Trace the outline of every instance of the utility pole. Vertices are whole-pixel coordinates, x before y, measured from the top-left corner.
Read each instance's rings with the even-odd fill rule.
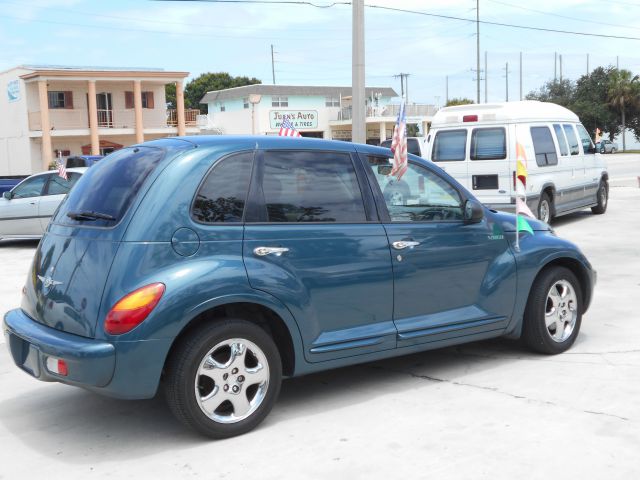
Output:
[[[446,82],[445,99],[445,106],[448,102],[449,100],[449,96],[448,79],[448,75],[444,78],[446,78]]]
[[[509,100],[509,64],[510,63],[506,62],[505,68],[506,90],[505,89],[506,94],[505,96],[507,103]]]
[[[273,85],[277,84],[276,83],[275,77],[274,56],[274,46],[275,45],[271,44],[271,55],[272,71],[272,75]]]
[[[477,50],[477,63],[476,67],[477,73],[477,80],[476,78],[477,86],[477,103],[480,104],[480,81],[481,83],[480,74],[480,47],[479,24],[480,26],[479,19],[479,0],[476,0],[476,32],[477,46],[476,44]]]
[[[557,81],[557,52],[554,52],[554,82]]]
[[[485,51],[484,57],[484,61],[485,81],[485,86],[484,99],[485,103],[488,103],[488,68],[487,55],[487,51]]]
[[[589,63],[589,53],[587,53],[586,56],[586,73],[588,76],[590,72]]]
[[[616,69],[620,70],[619,69],[619,56],[616,56]]]
[[[563,79],[562,56],[562,54],[560,54],[559,57],[559,77],[561,83]]]
[[[364,34],[364,0],[353,0],[352,3],[352,141],[356,143],[366,143],[366,123],[365,100],[365,57]]]
[[[522,100],[523,91],[522,84],[522,52],[520,52],[519,59],[519,98],[521,102]]]
[[[394,78],[400,78],[401,84],[401,95],[406,104],[407,102],[408,104],[408,77],[411,75],[408,73],[400,73],[396,75],[394,75]]]

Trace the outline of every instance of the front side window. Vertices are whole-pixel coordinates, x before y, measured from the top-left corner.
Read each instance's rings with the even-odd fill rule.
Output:
[[[471,160],[481,160],[506,159],[506,137],[504,128],[477,128],[472,131],[470,154]]]
[[[40,175],[35,177],[30,178],[24,181],[12,190],[12,194],[14,198],[29,198],[39,196],[41,195],[44,185],[49,175]]]
[[[288,97],[286,96],[275,96],[273,97],[272,98],[272,106],[275,107],[288,107]]]
[[[467,129],[462,129],[460,130],[453,130],[439,131],[436,133],[432,155],[432,160],[435,162],[446,161],[463,161],[466,157],[466,151]]]
[[[563,129],[566,135],[569,144],[570,154],[573,155],[579,155],[579,147],[578,140],[572,125],[568,124],[563,124]]]
[[[267,218],[268,222],[320,222],[353,223],[365,222],[366,218],[363,200],[350,155],[336,152],[292,151],[266,151],[264,157],[264,176],[262,185]]]
[[[56,174],[50,176],[44,195],[62,195],[67,194],[80,177],[80,174],[71,172],[67,174],[67,181],[63,178]]]
[[[593,143],[589,134],[583,125],[579,124],[578,123],[577,128],[583,148],[583,151],[585,154],[594,152],[595,148]]]
[[[537,165],[542,167],[546,166],[557,165],[558,161],[556,149],[553,140],[550,129],[545,126],[543,127],[531,127],[530,130],[533,142],[536,160]]]
[[[193,219],[202,223],[218,223],[241,222],[243,218],[243,213],[251,175],[254,152],[243,152],[225,158],[216,163],[200,187],[196,195],[191,214]]]
[[[569,155],[569,152],[565,136],[562,127],[558,124],[553,124],[554,131],[557,138],[561,156],[565,156]]]
[[[410,162],[408,169],[399,181],[390,175],[392,159],[384,157],[369,157],[369,164],[380,187],[392,222],[427,222],[452,220],[456,221],[463,220],[461,196],[456,189],[446,181],[428,169]]]
[[[70,192],[60,207],[53,221],[57,223],[76,225],[80,224],[94,226],[114,226],[125,214],[139,193],[146,179],[155,169],[165,155],[164,149],[148,147],[136,147],[118,150],[88,169]],[[96,213],[100,215],[77,215],[84,212]]]

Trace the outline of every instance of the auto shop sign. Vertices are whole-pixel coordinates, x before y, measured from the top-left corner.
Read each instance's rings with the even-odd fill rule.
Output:
[[[288,118],[294,128],[300,130],[318,128],[318,112],[314,110],[270,110],[270,129],[279,129],[284,118]]]

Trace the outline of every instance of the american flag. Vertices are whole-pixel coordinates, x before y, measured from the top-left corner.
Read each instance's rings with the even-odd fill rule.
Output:
[[[57,160],[57,165],[58,175],[65,180],[68,180],[66,169],[62,160],[61,155],[60,153]]]
[[[279,132],[279,136],[297,137],[301,137],[301,135],[293,126],[286,116],[282,121],[281,126]]]
[[[406,127],[406,123],[405,104],[402,102],[393,134],[391,149],[394,155],[393,162],[393,166],[390,175],[395,176],[399,181],[408,168],[407,148]]]

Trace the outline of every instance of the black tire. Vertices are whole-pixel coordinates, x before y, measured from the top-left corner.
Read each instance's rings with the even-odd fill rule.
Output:
[[[549,224],[550,224],[553,218],[553,208],[551,200],[547,192],[543,192],[541,195],[540,200],[538,204],[537,215],[538,219],[542,220]],[[547,213],[546,216],[549,218],[542,218],[545,216],[545,208]]]
[[[524,314],[522,339],[527,346],[534,351],[545,354],[558,354],[564,352],[572,346],[579,333],[582,318],[583,304],[581,287],[575,275],[565,267],[551,267],[541,272],[536,279],[531,289]],[[561,314],[567,311],[570,319],[575,311],[575,320],[571,331],[569,332],[570,321],[565,325],[563,320],[559,320],[566,326],[566,330],[557,331],[557,324],[547,326],[547,315],[551,321],[554,303],[551,299],[551,291],[552,287],[558,292],[558,285],[563,286],[563,282],[569,284],[574,294],[571,301],[567,300],[559,304],[555,311]],[[554,339],[554,334],[561,338]],[[568,333],[566,338],[561,337]],[[569,298],[568,294],[565,299]]]
[[[612,148],[611,152],[609,153],[614,154],[616,153],[616,148]]]
[[[606,154],[606,150],[603,146],[600,150],[601,155],[602,154]]]
[[[174,415],[184,424],[209,437],[219,439],[243,434],[251,430],[261,423],[271,410],[277,399],[282,382],[282,366],[279,351],[271,336],[256,324],[240,319],[222,319],[195,329],[177,345],[167,362],[163,383],[167,402]],[[234,343],[244,345],[246,353],[241,365],[231,353],[230,343],[213,352],[214,347],[232,340],[241,340]],[[241,400],[241,394],[249,407],[246,418],[234,419],[236,408],[233,402]],[[228,349],[230,364],[224,369],[203,367],[206,359],[224,362],[225,349]],[[262,371],[267,381],[260,384],[251,384],[250,370]],[[212,406],[222,401],[209,415],[200,406],[207,395],[213,399]],[[214,373],[221,378],[220,385],[209,376],[198,374],[201,367]],[[267,367],[268,375],[259,359],[261,356]],[[218,393],[211,394],[216,387]]]
[[[609,197],[609,189],[608,184],[605,180],[601,180],[597,194],[597,198],[598,202],[597,206],[591,208],[593,214],[604,214],[607,209]]]

